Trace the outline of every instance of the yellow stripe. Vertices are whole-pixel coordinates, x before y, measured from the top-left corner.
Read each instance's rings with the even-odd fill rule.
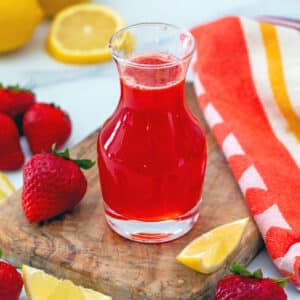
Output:
[[[7,197],[5,193],[4,192],[0,190],[0,203],[6,199]]]
[[[269,77],[274,97],[276,101],[281,112],[287,121],[288,125],[287,131],[288,130],[292,131],[300,143],[300,119],[295,112],[292,105],[288,95],[287,89],[284,77],[282,60],[280,51],[280,47],[277,35],[275,26],[265,23],[260,23],[260,28],[262,35],[263,40],[267,58],[268,69]]]

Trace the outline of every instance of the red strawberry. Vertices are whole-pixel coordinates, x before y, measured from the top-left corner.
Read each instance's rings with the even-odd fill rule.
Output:
[[[34,155],[25,165],[23,174],[24,180],[24,184],[22,196],[22,204],[24,212],[28,220],[32,222],[37,222],[44,221],[59,215],[72,209],[82,200],[87,188],[87,181],[80,168],[87,169],[91,168],[95,163],[89,160],[71,160],[68,149],[61,153],[56,152],[54,145],[51,153],[43,153]]]
[[[20,132],[22,135],[22,119],[24,114],[36,101],[35,96],[30,90],[22,88],[17,85],[15,86],[10,86],[6,88],[0,87],[0,112],[5,114],[15,119]]]
[[[14,100],[9,91],[4,88],[1,85],[0,87],[0,112],[9,116],[13,118],[13,117],[17,115],[17,110],[15,106]]]
[[[11,116],[15,117],[19,115],[23,115],[36,101],[35,95],[31,90],[24,88],[23,88],[18,85],[14,85],[16,86],[8,86],[6,89],[7,91],[13,99],[14,101],[14,111],[16,113]]]
[[[0,86],[0,112],[5,114],[13,118],[14,118],[25,113],[35,102],[35,95],[29,90],[22,88],[21,88],[17,85],[15,86],[10,86],[6,88]]]
[[[11,96],[14,100],[15,106],[15,108],[17,112],[14,118],[20,133],[20,135],[23,135],[23,117],[25,113],[32,105],[36,103],[36,99],[35,95],[32,91],[28,89],[22,88],[20,86],[16,85],[17,86],[10,86],[7,88]]]
[[[23,123],[24,133],[28,140],[30,148],[33,153],[47,152],[51,152],[51,147],[55,142],[58,148],[62,146],[66,142],[69,137],[71,133],[71,123],[70,119],[66,113],[59,108],[54,106],[53,104],[37,103],[30,108],[24,115]]]
[[[17,170],[23,165],[24,161],[24,155],[21,148],[19,138],[19,134],[16,126],[12,119],[4,114],[0,113],[0,170],[8,171]]]
[[[219,281],[217,287],[215,291],[215,300],[286,300],[287,298],[283,288],[288,278],[281,278],[275,279],[263,278],[262,270],[258,269],[252,273],[248,271],[242,266],[238,264],[233,264],[231,268],[231,272],[235,274],[229,275]]]
[[[3,300],[18,300],[23,286],[23,283],[21,275],[17,272],[16,268],[4,262],[0,262],[0,299]],[[1,256],[1,250],[0,252],[0,258]]]

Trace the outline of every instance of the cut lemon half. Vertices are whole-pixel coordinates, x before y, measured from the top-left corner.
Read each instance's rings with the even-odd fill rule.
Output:
[[[14,187],[7,177],[2,173],[0,171],[0,203],[6,199],[9,196],[15,192],[15,188]]]
[[[244,218],[218,227],[202,235],[194,240],[183,249],[176,259],[183,264],[199,272],[207,274],[214,272],[220,268],[230,254],[232,254],[240,242],[250,218]]]
[[[66,63],[86,64],[99,62],[107,60],[111,58],[111,56],[108,45],[111,37],[116,31],[124,27],[124,23],[121,17],[114,11],[102,5],[89,3],[90,4],[80,4],[71,6],[63,10],[57,14],[53,22],[48,36],[47,45],[48,52],[56,59]]]
[[[71,5],[77,4],[80,3],[86,3],[91,1],[89,0],[39,0],[40,5],[47,16],[52,16],[54,15],[63,9]]]
[[[98,292],[75,285],[71,281],[67,280],[60,280],[55,277],[45,273],[41,270],[37,269],[24,265],[22,267],[22,274],[26,293],[29,300],[111,300],[112,298]]]

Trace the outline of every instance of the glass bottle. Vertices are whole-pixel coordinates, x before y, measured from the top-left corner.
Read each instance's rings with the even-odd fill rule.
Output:
[[[98,145],[98,163],[100,180],[104,202],[106,219],[111,228],[122,236],[135,241],[154,243],[169,241],[181,236],[191,229],[199,217],[199,205],[207,160],[206,137],[197,119],[191,114],[185,102],[184,92],[186,72],[195,49],[194,37],[188,32],[172,25],[159,23],[143,23],[127,27],[115,33],[110,42],[110,49],[119,72],[121,89],[121,94],[118,106],[113,114],[106,122],[99,132]]]

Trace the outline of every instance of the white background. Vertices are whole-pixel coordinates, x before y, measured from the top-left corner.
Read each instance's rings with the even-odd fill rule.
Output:
[[[40,101],[57,103],[69,113],[73,121],[73,133],[68,145],[74,145],[102,124],[105,119],[111,114],[118,100],[119,90],[118,78],[113,63],[108,63],[84,67],[68,66],[55,61],[47,55],[44,49],[45,39],[50,23],[46,21],[39,27],[30,43],[23,48],[11,54],[0,56],[0,81],[6,84],[21,83],[34,89]],[[240,15],[244,16],[271,15],[287,16],[296,18],[300,18],[300,0],[294,0],[174,0],[105,0],[97,2],[110,6],[121,14],[127,24],[149,21],[156,21],[172,23],[188,28],[197,24],[204,22],[226,15]],[[279,276],[267,254],[264,250],[253,262],[250,266],[251,270],[261,266],[267,276]],[[21,187],[22,183],[21,171],[7,174],[17,187]],[[300,295],[291,287],[287,287],[288,299],[292,300],[300,299]],[[22,141],[23,145],[27,149],[26,141]],[[30,153],[26,150],[28,157]]]

